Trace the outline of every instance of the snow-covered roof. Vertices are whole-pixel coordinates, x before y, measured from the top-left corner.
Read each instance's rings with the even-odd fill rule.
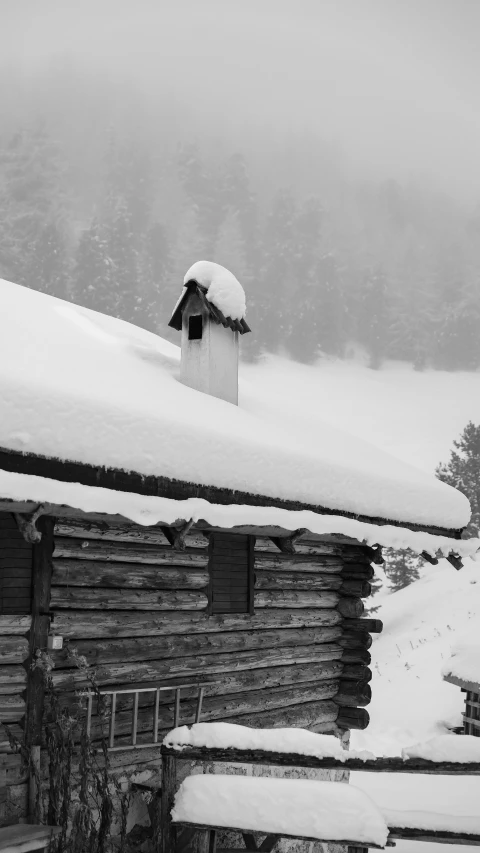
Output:
[[[301,410],[285,412],[285,399],[275,405],[260,398],[247,384],[241,384],[239,407],[196,391],[179,383],[179,349],[161,338],[132,325],[5,281],[0,282],[0,448],[242,492],[351,514],[453,530],[465,526],[471,516],[467,499],[444,483],[327,424],[311,429]],[[0,496],[7,498],[22,489],[18,474],[15,488],[4,478]],[[341,523],[360,524],[356,520],[333,516],[322,519],[332,530]],[[272,513],[270,507],[260,507],[261,512]],[[410,537],[427,535],[409,532]],[[143,497],[143,501],[162,500]]]
[[[445,680],[459,685],[475,692],[480,692],[480,639],[475,642],[463,642],[459,643],[453,648],[451,657],[445,662],[442,668],[442,673]]]
[[[190,267],[184,278],[184,286],[172,314],[169,325],[180,331],[182,327],[182,314],[187,302],[190,293],[194,293],[198,296],[211,317],[214,321],[242,334],[251,331],[245,319],[246,311],[246,302],[245,293],[241,284],[229,270],[218,264],[208,261],[198,261]]]

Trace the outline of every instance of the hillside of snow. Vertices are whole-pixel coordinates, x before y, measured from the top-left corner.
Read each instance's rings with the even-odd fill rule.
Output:
[[[376,594],[375,603],[381,606],[375,616],[383,620],[384,632],[374,638],[372,649],[372,701],[368,709],[372,721],[365,732],[352,732],[351,745],[354,749],[366,748],[378,754],[400,754],[401,748],[432,737],[461,724],[464,698],[459,688],[442,681],[441,670],[454,645],[480,633],[480,562],[468,561],[459,573],[447,561],[441,561],[437,567],[426,565],[419,580],[402,591],[390,594],[386,590]],[[305,366],[271,356],[261,364],[243,366],[242,375],[260,397],[284,397],[286,419],[292,406],[301,406],[313,429],[317,418],[345,429],[427,472],[432,472],[439,461],[447,461],[453,443],[469,420],[480,423],[480,377],[478,373],[417,372],[405,365],[392,364],[377,372],[355,363],[326,361],[317,366]],[[480,810],[480,777],[442,777],[363,773],[352,773],[352,783],[362,788],[382,807],[477,816]],[[420,842],[397,841],[396,849],[401,853],[444,853],[444,846]],[[461,853],[464,847],[448,845],[454,853]]]

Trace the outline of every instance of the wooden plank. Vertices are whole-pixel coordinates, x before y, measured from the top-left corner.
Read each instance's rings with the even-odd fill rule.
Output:
[[[75,647],[79,655],[85,656],[91,665],[116,661],[121,662],[155,660],[205,654],[228,653],[237,653],[249,650],[262,649],[298,648],[313,645],[335,645],[335,650],[342,656],[344,651],[338,642],[343,630],[337,627],[264,630],[199,634],[190,632],[185,635],[148,636],[139,638],[75,640]],[[51,653],[56,669],[71,666],[66,649]]]
[[[50,588],[51,584],[54,520],[47,516],[42,516],[36,524],[41,533],[41,541],[33,545],[32,602],[32,628],[30,634],[30,653],[33,661],[36,649],[46,649],[50,620],[49,614],[50,606]],[[42,732],[42,723],[45,688],[43,673],[37,668],[28,667],[27,696],[27,710],[25,726],[27,747],[41,746]],[[30,802],[30,810],[35,805]]]
[[[74,588],[60,587],[52,587],[51,596],[51,608],[100,609],[117,610],[121,609],[132,610],[204,610],[207,606],[207,597],[205,593],[198,591],[176,591],[172,590],[156,591],[121,589],[89,588],[82,587]]]
[[[340,589],[342,585],[342,576],[337,574],[327,575],[317,573],[296,571],[297,572],[285,571],[262,571],[257,568],[255,572],[256,579],[255,586],[256,590],[273,589],[277,589],[286,590],[290,589],[301,590],[322,590],[335,591]]]
[[[266,571],[282,571],[293,572],[297,571],[327,574],[337,574],[341,573],[344,567],[344,563],[340,556],[333,556],[317,557],[306,554],[287,555],[279,552],[276,548],[274,553],[254,551],[255,563],[256,569],[260,569]]]
[[[226,672],[280,665],[322,662],[329,661],[340,661],[342,657],[342,649],[335,643],[321,643],[304,646],[298,645],[287,646],[261,647],[242,650],[214,652],[206,655],[192,649],[189,657],[178,652],[172,657],[158,659],[150,658],[156,670],[170,676],[188,674],[189,678],[199,672],[211,673]],[[101,644],[87,659],[90,666],[113,667],[118,672],[118,665],[125,666],[129,659],[127,650],[123,658],[117,654],[116,661],[109,655],[103,656]],[[52,657],[55,662],[57,672],[67,670],[68,658],[66,652],[52,652]],[[130,659],[133,663],[135,659],[142,664],[140,643],[136,643],[136,651]],[[128,672],[139,672],[138,667],[129,666]],[[343,671],[343,665],[339,665],[335,670],[338,675]],[[322,667],[318,667],[319,678],[322,677]],[[143,661],[149,660],[144,657]]]
[[[0,692],[0,722],[19,722],[23,717],[25,713],[26,707],[24,698],[19,694],[2,695]]]
[[[29,652],[29,645],[28,641],[25,637],[15,636],[3,636],[0,642],[0,665],[9,664],[19,664],[28,658]]]
[[[170,546],[160,546],[156,547],[149,544],[142,544],[82,539],[71,539],[64,537],[58,537],[55,541],[54,559],[59,558],[64,558],[84,560],[135,563],[151,565],[190,565],[205,566],[207,562],[206,557],[206,551],[203,553],[197,549],[187,549],[183,551],[176,551]]]
[[[0,693],[4,693],[11,692],[18,693],[20,689],[26,685],[26,680],[27,676],[25,668],[20,665],[2,665],[0,668]]]
[[[261,590],[255,593],[254,599],[255,603],[255,608],[265,608],[269,607],[276,608],[320,608],[325,609],[338,607],[341,600],[340,596],[335,592],[328,592],[302,591],[298,592],[289,590]]]
[[[434,843],[457,844],[473,846],[480,846],[480,834],[472,834],[464,832],[452,832],[441,830],[436,831],[431,829],[405,828],[389,827],[389,839],[404,839]]]
[[[264,610],[251,616],[249,614],[217,616],[209,616],[205,611],[164,611],[159,617],[153,612],[137,613],[119,612],[91,612],[75,609],[55,612],[55,630],[64,637],[75,638],[99,638],[160,636],[178,634],[190,634],[273,629],[280,628],[317,628],[338,626],[345,621],[337,610],[305,609]]]
[[[96,562],[71,559],[54,559],[52,586],[100,587],[142,589],[200,589],[207,586],[209,579],[209,575],[207,570],[194,564],[186,567],[148,566],[123,563]]]
[[[232,667],[232,661],[218,660],[213,664],[209,655],[204,658],[195,658],[164,661],[151,661],[143,663],[113,663],[106,666],[99,666],[96,671],[97,684],[105,689],[111,685],[126,688],[133,686],[153,686],[162,678],[162,685],[179,683],[187,677],[215,682],[208,690],[209,694],[236,692],[283,684],[295,684],[302,681],[316,681],[333,676],[340,676],[342,665],[340,660],[312,662],[310,658],[305,662],[293,663],[286,659],[280,666],[273,656],[270,666],[266,666],[236,671]],[[64,669],[52,673],[52,679],[55,686],[63,690],[75,690],[79,686],[87,686],[88,682],[83,672],[76,668],[71,670]],[[334,692],[338,692],[338,679]]]
[[[23,576],[18,573],[13,577],[6,576],[2,571],[1,582],[2,582],[3,594],[8,593],[8,591],[19,590],[25,591],[28,598],[30,597],[31,581],[31,573],[27,576]]]
[[[217,826],[213,827],[209,825],[194,823],[189,823],[185,821],[172,826],[176,826],[195,829],[200,832],[213,829],[222,832],[241,832],[242,835],[251,835],[252,839],[257,830],[244,827],[227,827]],[[319,836],[310,836],[292,835],[287,833],[283,833],[278,837],[288,839],[293,839],[300,842],[316,842],[321,843],[322,841],[326,844],[334,844],[340,846],[360,846],[359,840],[348,839],[336,840],[323,839]],[[380,846],[369,842],[369,848],[376,849],[384,849]],[[239,853],[235,848],[231,853]],[[262,829],[261,834],[266,834]]]

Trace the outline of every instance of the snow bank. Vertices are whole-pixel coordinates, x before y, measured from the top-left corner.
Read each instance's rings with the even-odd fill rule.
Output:
[[[339,783],[229,775],[209,774],[190,776],[183,782],[176,796],[172,813],[173,821],[224,827],[237,827],[261,832],[284,834],[335,841],[352,841],[385,845],[388,833],[385,821],[380,813],[366,795],[352,786]]]
[[[167,734],[163,742],[167,746],[180,749],[187,746],[227,749],[231,748],[249,750],[258,750],[314,756],[320,758],[334,758],[340,761],[353,757],[365,760],[375,758],[372,754],[364,751],[357,753],[344,750],[339,739],[331,735],[319,734],[298,728],[254,729],[239,725],[219,722],[221,723],[198,723],[190,727],[184,726],[176,728]]]
[[[384,807],[381,811],[389,827],[394,827],[407,829],[414,828],[436,831],[451,832],[458,832],[475,835],[480,834],[480,816],[456,815],[426,811],[386,809]]]
[[[193,280],[207,289],[206,298],[211,302],[223,313],[225,317],[234,320],[239,320],[245,318],[246,312],[246,304],[245,293],[242,286],[233,274],[226,268],[216,263],[208,261],[198,261],[191,266],[184,278],[184,285]]]
[[[0,447],[15,450],[245,492],[369,516],[455,529],[467,524],[470,514],[467,498],[440,481],[319,420],[310,423],[301,401],[286,407],[265,399],[247,384],[241,387],[239,407],[186,387],[178,381],[179,349],[156,336],[129,324],[7,282],[0,282]],[[413,535],[396,528],[386,529],[357,527],[360,540],[378,531],[374,541],[405,548]],[[317,532],[342,532],[357,537],[354,520],[334,520]],[[419,550],[435,551],[437,540],[417,540]],[[295,526],[311,527],[299,516]]]
[[[0,468],[0,496],[12,500],[61,505],[77,508],[84,512],[94,512],[120,515],[144,526],[179,523],[186,520],[205,521],[213,526],[227,528],[246,525],[276,527],[292,531],[302,527],[317,535],[341,534],[369,545],[379,544],[388,547],[409,548],[419,554],[425,551],[448,554],[452,549],[452,540],[448,538],[410,531],[405,528],[386,525],[378,526],[339,516],[322,515],[309,511],[289,511],[274,507],[264,507],[241,505],[216,505],[198,497],[181,501],[82,485],[77,483],[66,483],[46,478],[3,471]],[[474,554],[478,547],[478,540],[461,540],[454,543],[455,551],[464,557]]]
[[[446,662],[442,668],[442,675],[445,677],[452,676],[462,681],[480,685],[480,640],[475,644],[470,644],[460,643],[453,648],[451,658]]]
[[[402,749],[402,756],[404,759],[413,758],[420,758],[438,762],[444,761],[465,763],[474,762],[480,762],[480,738],[467,735],[462,736],[451,734],[449,735],[439,735],[424,742],[418,743]]]

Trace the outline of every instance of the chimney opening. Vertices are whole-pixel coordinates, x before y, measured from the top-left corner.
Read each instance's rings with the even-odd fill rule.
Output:
[[[188,340],[201,340],[203,332],[203,319],[202,315],[191,315],[188,320]]]

